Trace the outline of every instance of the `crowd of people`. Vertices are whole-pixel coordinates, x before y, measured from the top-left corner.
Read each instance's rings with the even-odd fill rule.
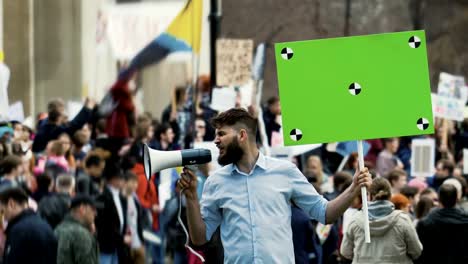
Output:
[[[200,166],[194,175],[184,170],[183,174],[194,176],[198,186],[186,185],[190,190],[189,197],[179,195],[178,174],[171,178],[170,196],[164,203],[160,202],[161,175],[157,172],[148,180],[145,175],[142,155],[144,144],[161,151],[192,148],[196,142],[214,141],[221,150],[219,164],[228,165],[239,161],[225,158],[245,147],[255,153],[249,146],[260,146],[258,132],[248,136],[248,143],[241,147],[223,142],[219,133],[224,124],[213,127],[211,121],[218,113],[210,108],[207,97],[202,92],[210,91],[209,77],[203,75],[194,89],[185,87],[174,88],[173,97],[159,119],[148,113],[136,113],[132,91],[125,80],[114,85],[109,92],[116,103],[111,112],[104,114],[92,99],[86,99],[83,108],[72,120],[68,120],[63,99],[52,99],[47,106],[47,112],[39,114],[34,128],[15,120],[0,124],[0,211],[2,218],[0,237],[0,251],[3,256],[2,263],[104,263],[202,263],[185,245],[185,233],[178,219],[179,201],[182,205],[181,216],[185,226],[190,226],[195,200],[200,199],[202,216],[219,217],[216,211],[209,211],[210,206],[219,203],[213,200],[219,186],[208,180],[211,174],[210,164]],[[468,224],[467,181],[463,172],[462,150],[468,147],[468,121],[461,123],[441,122],[434,137],[437,143],[435,176],[425,178],[410,175],[411,137],[368,140],[370,149],[364,160],[373,180],[369,190],[369,213],[371,244],[365,243],[363,227],[360,195],[354,195],[349,207],[342,216],[319,219],[311,219],[311,213],[303,209],[311,205],[292,189],[290,212],[292,236],[293,247],[295,263],[468,263]],[[285,172],[284,177],[297,177],[298,187],[305,182],[329,202],[348,194],[349,186],[353,186],[353,175],[359,175],[357,154],[353,153],[341,171],[336,171],[339,162],[336,155],[325,146],[306,154],[303,164],[297,159],[294,173]],[[235,260],[244,253],[235,251],[240,234],[225,224],[237,219],[230,217],[224,225],[210,225],[209,238],[196,236],[191,246],[206,258],[207,263],[222,263],[224,259]],[[273,97],[267,101],[263,114],[268,141],[271,145],[272,134],[281,130],[281,110],[278,97]],[[270,198],[268,191],[263,193],[262,185],[274,185],[275,181],[258,181],[253,191]],[[274,225],[282,219],[268,219],[258,225]],[[238,184],[234,181],[226,180],[225,185]],[[283,210],[282,206],[268,209],[274,211]],[[240,175],[245,170],[237,163]],[[260,233],[260,239],[272,236]],[[273,241],[264,244],[273,247]],[[254,118],[257,111],[250,111]]]

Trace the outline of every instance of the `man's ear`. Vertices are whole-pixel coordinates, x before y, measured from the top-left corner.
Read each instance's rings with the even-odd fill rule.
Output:
[[[248,131],[247,133],[246,129],[240,129],[239,132],[239,141],[243,142],[248,140]]]

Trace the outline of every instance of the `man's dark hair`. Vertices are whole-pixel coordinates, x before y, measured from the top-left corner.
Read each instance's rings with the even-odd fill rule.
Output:
[[[400,190],[401,194],[402,194],[409,198],[414,198],[418,192],[418,188],[406,185]]]
[[[276,103],[279,102],[279,97],[275,96],[271,97],[267,100],[267,105],[270,106],[271,106]]]
[[[173,128],[169,125],[171,124],[166,123],[162,123],[162,124],[158,126],[156,133],[155,132],[156,139],[160,141],[161,139],[161,134],[162,134],[166,133],[168,129]]]
[[[0,161],[0,175],[7,174],[9,174],[10,173],[20,165],[22,164],[22,161],[20,157],[16,155],[8,155]]]
[[[51,111],[48,114],[48,118],[49,122],[55,123],[58,122],[59,118],[62,114],[61,113],[58,109],[55,109]]]
[[[110,162],[111,163],[106,163],[106,165],[103,172],[103,175],[105,179],[110,180],[116,178],[120,178],[120,179],[124,178],[124,176],[123,172],[118,164]]]
[[[99,119],[96,124],[96,129],[97,131],[95,132],[103,133],[107,132],[106,131],[107,122],[106,119],[102,118],[103,119]]]
[[[407,174],[404,170],[400,169],[393,169],[388,173],[386,177],[387,179],[393,187],[393,182],[396,181],[398,181],[400,177],[405,176],[406,178]]]
[[[49,101],[47,106],[48,110],[49,113],[55,110],[59,110],[59,108],[63,108],[65,105],[63,99],[59,98],[55,98],[50,101]]]
[[[439,191],[439,200],[445,209],[446,208],[452,208],[456,205],[457,199],[457,192],[456,187],[450,184],[444,184],[440,186]]]
[[[441,160],[438,162],[442,164],[442,170],[448,170],[449,174],[449,175],[453,175],[453,170],[454,172],[455,165],[452,161],[445,159]]]
[[[24,204],[28,202],[28,197],[25,191],[21,188],[16,187],[14,188],[8,188],[0,193],[0,203],[5,204],[7,204],[10,199],[11,199],[18,203],[19,204]]]
[[[87,157],[85,163],[85,167],[87,168],[94,167],[92,166],[98,167],[101,163],[103,160],[100,156],[96,155],[91,155]]]
[[[257,120],[249,113],[245,110],[241,108],[233,108],[221,113],[215,117],[211,121],[211,125],[217,129],[223,126],[240,126],[237,128],[243,128],[247,130],[249,134],[251,141],[256,141],[257,125]]]
[[[333,179],[333,183],[334,189],[340,192],[344,191],[352,182],[352,178],[353,176],[348,172],[344,171],[340,171],[340,172],[335,173]]]
[[[134,181],[138,181],[138,177],[133,171],[129,170],[128,169],[125,173],[125,180],[128,181],[132,180]]]

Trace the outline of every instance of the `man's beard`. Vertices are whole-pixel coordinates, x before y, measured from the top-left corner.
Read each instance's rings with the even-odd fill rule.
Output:
[[[235,163],[239,161],[242,157],[244,155],[244,151],[243,150],[240,146],[237,138],[233,138],[235,139],[224,149],[224,154],[219,156],[218,159],[218,163],[223,166],[233,163]]]

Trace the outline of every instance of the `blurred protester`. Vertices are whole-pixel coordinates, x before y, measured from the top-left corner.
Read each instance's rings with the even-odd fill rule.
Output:
[[[402,194],[398,193],[393,195],[392,194],[391,201],[394,204],[395,210],[400,210],[404,212],[409,214],[410,212],[411,203],[410,202],[408,198]]]
[[[64,155],[69,165],[69,171],[73,174],[75,175],[76,171],[76,161],[74,156],[72,152],[72,141],[70,135],[64,133],[60,135],[58,139],[63,145],[65,153]]]
[[[61,106],[57,107],[51,107],[49,103],[49,110],[47,122],[39,126],[38,130],[34,139],[32,149],[34,153],[39,153],[43,151],[46,147],[48,142],[51,140],[57,139],[63,132],[69,135],[73,135],[76,131],[83,127],[83,125],[91,119],[92,111],[95,105],[94,101],[88,98],[87,98],[85,102],[84,106],[74,119],[70,122],[66,123],[62,123],[62,119],[64,114]]]
[[[90,196],[82,195],[78,195],[71,200],[70,213],[66,215],[63,221],[59,224],[55,230],[55,234],[58,240],[57,259],[57,264],[79,264],[83,263],[90,264],[99,264],[99,251],[97,242],[95,236],[94,223],[97,212],[96,209],[96,204]]]
[[[169,150],[174,150],[179,149],[179,146],[175,144],[174,132],[170,125],[166,123],[162,123],[158,128],[155,135],[156,136],[156,140],[153,145],[155,149],[160,150],[166,151]]]
[[[396,194],[400,193],[402,188],[407,184],[407,174],[404,170],[400,169],[393,169],[386,175],[381,175],[383,176],[390,182],[392,189],[392,194]]]
[[[15,155],[10,155],[3,158],[0,162],[0,191],[13,187],[17,187],[19,185],[17,180],[23,172],[22,162],[21,158]]]
[[[179,86],[174,89],[171,102],[164,110],[162,114],[161,121],[163,123],[168,123],[172,129],[174,136],[174,143],[180,146],[184,146],[185,138],[187,134],[190,123],[191,117],[191,113],[189,108],[187,105],[187,94],[185,86]]]
[[[341,253],[345,258],[353,260],[353,263],[412,263],[414,259],[418,258],[422,250],[422,246],[419,240],[415,229],[408,215],[398,210],[394,210],[394,205],[390,202],[391,192],[391,187],[389,181],[381,177],[374,179],[369,191],[372,202],[368,203],[370,232],[372,243],[365,243],[365,238],[363,228],[363,216],[361,212],[354,215],[355,217],[351,222],[341,245]]]
[[[57,176],[55,187],[56,192],[50,194],[39,201],[38,212],[41,217],[48,222],[48,223],[53,229],[62,221],[69,210],[71,198],[74,194],[75,184],[75,180],[73,176],[66,174]]]
[[[419,221],[428,215],[431,210],[435,207],[433,200],[427,197],[423,197],[421,198],[420,198],[415,208],[415,215],[416,219],[412,223],[416,226]]]
[[[418,222],[417,227],[417,231],[424,248],[422,254],[417,263],[431,264],[432,263],[468,263],[468,245],[465,240],[468,236],[468,215],[463,210],[456,208],[457,198],[457,189],[451,184],[442,184],[439,189],[439,197],[441,208],[432,210],[426,217]]]
[[[121,188],[123,187],[124,179],[123,173],[117,165],[112,163],[107,163],[103,173],[107,183],[102,194],[97,197],[97,202],[102,204],[102,208],[98,208],[98,213],[96,220],[97,237],[100,251],[100,264],[117,264],[128,258],[125,248],[124,236],[127,225],[125,219],[127,208],[127,203],[125,198],[120,193]]]
[[[275,96],[273,96],[267,100],[267,106],[263,113],[263,120],[265,124],[265,128],[268,139],[268,145],[272,146],[271,145],[272,133],[274,132],[278,132],[279,134],[281,127],[281,109],[279,97]]]
[[[408,186],[404,186],[401,190],[401,194],[408,198],[408,199],[410,203],[410,212],[414,219],[414,214],[416,206],[419,200],[419,193],[417,188],[416,187],[412,187],[407,185]]]
[[[43,220],[32,210],[28,208],[28,197],[22,189],[18,188],[10,188],[0,192],[0,212],[8,223],[5,233],[7,238],[5,244],[5,251],[3,257],[3,264],[22,263],[51,264],[56,263],[57,249],[57,241],[50,226]]]
[[[396,168],[403,169],[403,164],[396,155],[399,145],[399,138],[385,138],[383,140],[384,144],[384,148],[379,154],[377,158],[376,165],[376,169],[380,176],[385,176],[391,171]]]
[[[434,206],[438,206],[439,204],[439,200],[437,192],[434,189],[430,188],[426,188],[426,189],[422,191],[420,195],[420,199],[424,198],[425,197],[431,200],[432,201]]]
[[[76,193],[81,194],[88,195],[94,198],[98,196],[101,193],[102,177],[101,178],[106,162],[97,154],[91,153],[84,159],[84,171],[77,176],[76,189]]]
[[[128,246],[130,250],[130,259],[131,263],[138,264],[145,264],[145,249],[143,237],[143,229],[147,224],[147,215],[145,215],[136,194],[138,184],[138,180],[137,175],[130,171],[125,173],[125,185],[123,190],[123,194],[126,199],[127,203],[127,212],[126,216],[127,228],[126,234],[131,236],[131,240]]]
[[[427,182],[429,186],[437,191],[438,189],[446,179],[453,177],[453,172],[455,165],[452,161],[445,159],[438,161],[436,167],[436,172],[434,176],[427,178]]]
[[[114,161],[118,160],[118,153],[121,148],[131,136],[131,127],[133,126],[135,119],[135,106],[133,100],[132,93],[136,87],[133,87],[133,82],[129,81],[135,76],[132,74],[128,74],[127,78],[121,78],[111,87],[110,92],[114,102],[117,104],[114,110],[106,118],[106,133],[108,137],[109,144],[108,146]]]
[[[329,175],[324,172],[321,157],[313,155],[308,157],[304,171],[304,174],[308,180],[312,183],[316,190],[321,193],[330,192],[333,186],[329,182]]]

